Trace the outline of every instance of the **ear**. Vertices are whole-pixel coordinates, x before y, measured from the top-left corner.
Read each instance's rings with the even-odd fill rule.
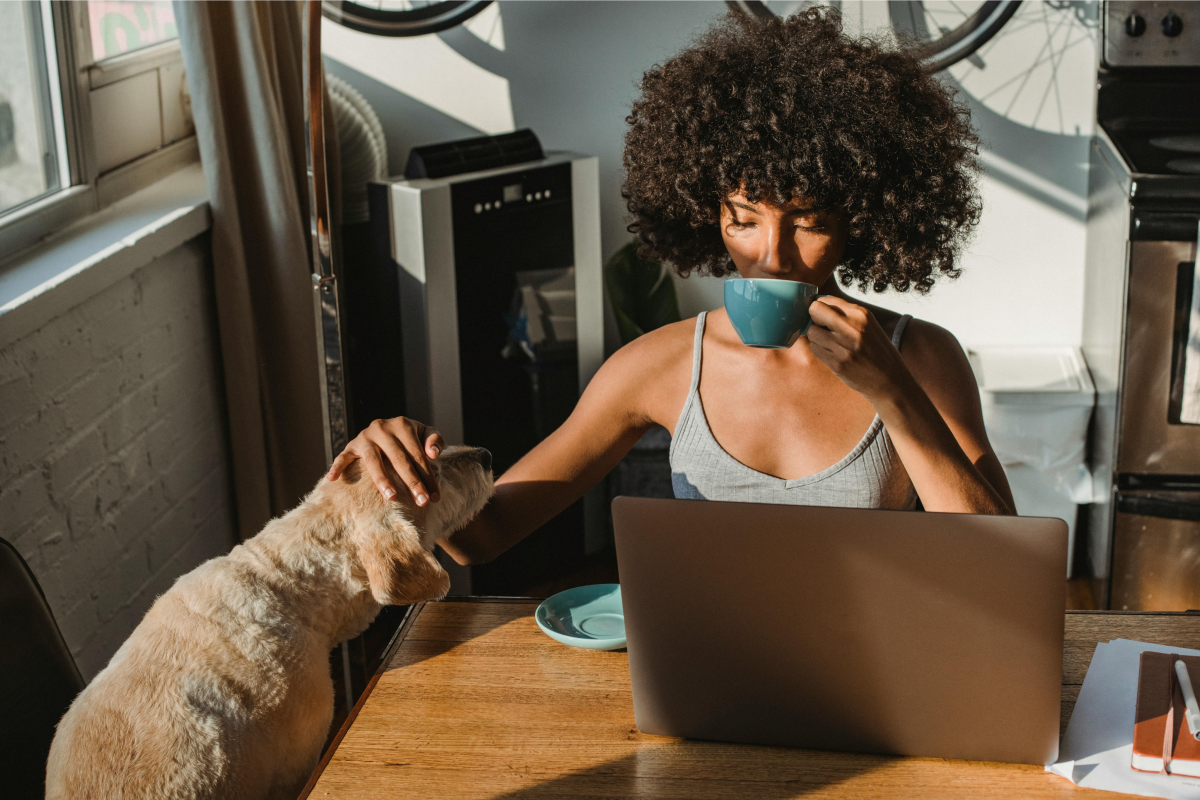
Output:
[[[443,597],[450,588],[449,576],[434,556],[421,545],[420,533],[411,522],[403,519],[401,525],[373,525],[359,531],[359,554],[367,575],[373,598],[382,605],[402,605]],[[388,517],[400,517],[397,513]]]

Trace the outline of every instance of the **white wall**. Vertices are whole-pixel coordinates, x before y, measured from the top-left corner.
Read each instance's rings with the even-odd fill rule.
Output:
[[[207,234],[159,258],[30,333],[0,348],[0,534],[20,551],[35,574],[85,679],[91,679],[130,633],[158,594],[202,561],[225,552],[234,544],[233,508],[211,287]]]
[[[938,286],[926,297],[888,293],[874,301],[941,324],[970,345],[1076,344],[1081,343],[1088,147],[1094,124],[1094,89],[1096,81],[1097,3],[1074,3],[1058,8],[1037,0],[1024,3],[998,36],[979,51],[977,63],[961,62],[942,74],[970,105],[973,121],[985,145],[981,156],[987,171],[980,182],[984,216],[961,262],[961,279]]]
[[[1085,240],[1082,221],[1045,206],[989,175],[980,182],[986,211],[972,243],[962,259],[963,274],[958,280],[941,283],[926,296],[889,292],[882,295],[864,294],[865,300],[935,322],[949,329],[966,345],[1080,344],[1082,322],[1082,290]]]
[[[624,118],[642,72],[685,46],[693,35],[726,12],[724,2],[557,2],[498,2],[498,13],[485,24],[414,39],[384,39],[326,26],[327,69],[354,84],[378,111],[388,135],[390,171],[400,173],[412,145],[530,126],[548,149],[572,149],[600,157],[603,247],[606,257],[630,239],[619,189]],[[962,62],[943,75],[971,106],[974,123],[985,143],[984,159],[988,172],[980,182],[985,215],[962,261],[963,278],[937,286],[929,296],[874,294],[868,299],[944,325],[968,345],[1079,343],[1081,325],[1087,154],[1095,79],[1096,3],[1073,3],[1061,8],[1030,0],[972,63]],[[721,304],[720,281],[692,278],[678,282],[682,310],[689,315]]]

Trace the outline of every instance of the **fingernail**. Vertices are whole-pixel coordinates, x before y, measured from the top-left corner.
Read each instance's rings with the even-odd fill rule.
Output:
[[[429,498],[424,494],[417,494],[416,501],[419,506],[425,505]]]
[[[441,448],[435,445],[431,448],[433,453],[433,458],[437,458],[440,454]]]
[[[395,489],[388,487],[383,491],[383,495],[386,500],[392,500],[396,495]]]

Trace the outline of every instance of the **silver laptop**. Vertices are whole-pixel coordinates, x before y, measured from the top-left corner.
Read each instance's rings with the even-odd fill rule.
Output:
[[[1062,520],[619,497],[612,506],[636,724],[642,732],[700,739],[904,755],[1039,764],[1053,763],[1058,750],[1066,580],[1067,526]]]

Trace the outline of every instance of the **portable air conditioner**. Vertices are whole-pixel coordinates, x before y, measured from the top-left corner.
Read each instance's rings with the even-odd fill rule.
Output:
[[[571,153],[549,153],[539,160],[437,178],[397,179],[371,185],[369,195],[376,248],[387,254],[369,264],[346,261],[350,355],[351,402],[361,417],[403,415],[434,425],[449,443],[482,446],[492,451],[495,474],[501,474],[563,421],[603,360],[603,308],[597,159]],[[498,594],[517,591],[555,577],[607,542],[603,492],[594,492],[492,564],[464,569],[442,555],[452,578],[452,594]]]

